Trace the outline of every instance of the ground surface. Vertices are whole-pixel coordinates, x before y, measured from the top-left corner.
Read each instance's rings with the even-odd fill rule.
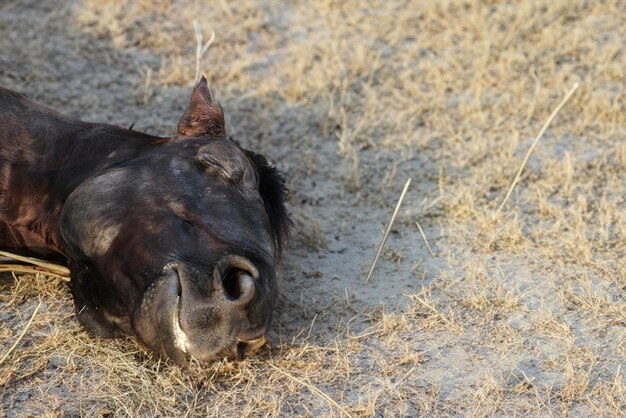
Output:
[[[288,176],[291,193],[289,205],[297,227],[285,258],[279,313],[267,348],[253,358],[239,363],[219,363],[182,370],[148,357],[131,341],[93,340],[77,324],[66,284],[46,277],[23,276],[0,289],[0,356],[16,341],[41,300],[41,307],[20,343],[0,367],[0,406],[7,416],[181,416],[340,416],[338,405],[353,416],[513,416],[623,416],[626,412],[626,3],[619,0],[329,2],[98,0],[71,1],[1,0],[0,5],[0,85],[23,92],[36,101],[87,120],[108,122],[163,135],[172,134],[193,84],[195,43],[192,20],[199,19],[205,34],[216,31],[216,41],[203,60],[203,68],[226,114],[228,132],[245,146],[267,154]],[[580,87],[543,136],[507,206],[495,213],[528,147],[553,108],[576,81]],[[406,178],[413,181],[370,282],[364,280]],[[415,223],[421,224],[435,254],[430,256]]]

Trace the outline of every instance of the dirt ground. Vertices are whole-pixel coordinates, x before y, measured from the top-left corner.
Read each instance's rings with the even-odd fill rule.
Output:
[[[172,135],[190,93],[195,71],[193,19],[198,19],[205,35],[215,31],[216,39],[201,62],[216,97],[225,109],[228,133],[249,148],[266,154],[287,174],[295,230],[285,258],[278,313],[268,345],[254,358],[235,363],[219,362],[183,370],[148,356],[131,340],[94,340],[75,321],[72,300],[64,282],[46,277],[22,276],[0,288],[0,357],[27,331],[0,368],[0,406],[6,416],[365,416],[625,416],[626,403],[626,2],[619,0],[301,2],[122,0],[0,0],[0,84],[56,109],[88,120],[112,123],[162,135]],[[556,105],[576,82],[581,85],[547,129],[504,210],[496,212],[529,146]],[[406,179],[413,180],[370,282],[364,281]],[[431,255],[415,223],[419,222],[433,250]]]

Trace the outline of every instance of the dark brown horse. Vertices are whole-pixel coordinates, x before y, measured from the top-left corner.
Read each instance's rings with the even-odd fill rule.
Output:
[[[179,121],[177,135],[166,139],[108,125],[83,122],[40,106],[15,93],[0,87],[0,249],[67,263],[71,273],[71,288],[79,321],[92,333],[104,337],[133,336],[147,348],[182,365],[190,356],[202,362],[221,357],[239,357],[261,345],[270,323],[282,246],[287,236],[289,221],[284,205],[285,186],[282,176],[260,155],[244,149],[226,137],[223,109],[214,103],[204,77],[193,91],[189,106]]]

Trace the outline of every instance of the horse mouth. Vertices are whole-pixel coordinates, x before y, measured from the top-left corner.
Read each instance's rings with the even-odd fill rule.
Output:
[[[236,359],[241,360],[245,358],[258,352],[261,347],[266,344],[266,340],[265,336],[260,336],[262,337],[251,340],[241,340],[237,339],[237,342],[235,350]]]

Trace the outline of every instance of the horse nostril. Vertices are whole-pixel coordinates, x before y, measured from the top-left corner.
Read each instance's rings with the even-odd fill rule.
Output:
[[[238,300],[244,293],[249,292],[251,287],[254,286],[254,282],[250,274],[243,270],[234,268],[226,271],[222,279],[222,284],[227,298],[231,300]]]
[[[226,298],[230,301],[242,307],[248,304],[253,298],[256,288],[255,282],[259,276],[258,271],[251,261],[246,258],[239,256],[230,255],[225,257],[219,261],[215,269],[215,273],[214,277],[216,288],[221,288]]]
[[[182,271],[179,264],[176,262],[168,262],[163,268],[161,274],[163,276],[170,276],[172,281],[176,280],[178,283],[178,297],[180,297],[182,292]]]

